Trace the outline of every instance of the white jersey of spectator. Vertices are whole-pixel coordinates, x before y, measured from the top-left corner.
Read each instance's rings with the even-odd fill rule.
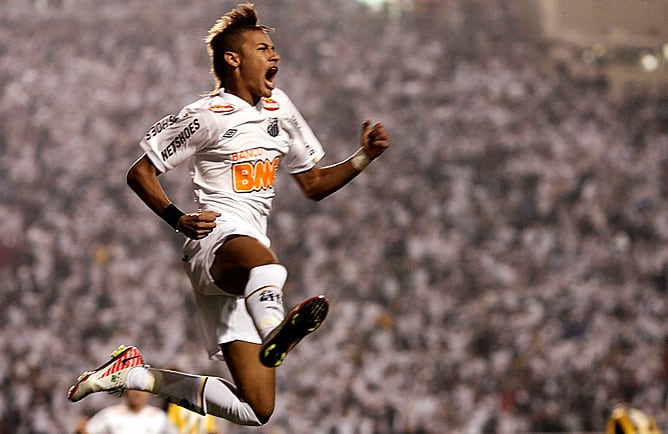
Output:
[[[176,428],[169,422],[166,412],[156,407],[150,406],[146,406],[138,411],[132,411],[127,404],[123,403],[103,408],[89,420],[86,425],[86,430],[87,434],[177,434]]]
[[[218,95],[204,97],[184,107],[178,115],[165,117],[150,128],[140,145],[157,168],[164,173],[190,159],[194,193],[199,209],[222,212],[221,221],[229,219],[253,222],[262,234],[266,233],[266,219],[270,212],[275,193],[273,186],[279,162],[287,167],[289,173],[299,173],[311,168],[325,155],[322,146],[295,106],[283,91],[275,89],[271,98],[263,98],[256,106],[252,106],[243,100],[222,90]]]

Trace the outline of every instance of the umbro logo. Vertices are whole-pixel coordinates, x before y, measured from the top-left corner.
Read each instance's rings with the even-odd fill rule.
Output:
[[[227,139],[231,138],[236,134],[238,130],[236,129],[229,129],[219,137],[222,139]]]

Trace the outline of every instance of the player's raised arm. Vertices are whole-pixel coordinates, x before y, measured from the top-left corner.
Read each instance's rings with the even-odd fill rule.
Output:
[[[349,158],[333,165],[322,167],[315,166],[310,170],[292,175],[295,179],[306,196],[314,200],[321,200],[338,190],[349,182],[365,169],[370,163],[381,155],[390,145],[389,136],[382,123],[378,122],[372,125],[368,118],[363,122],[360,141],[361,146],[358,151]]]

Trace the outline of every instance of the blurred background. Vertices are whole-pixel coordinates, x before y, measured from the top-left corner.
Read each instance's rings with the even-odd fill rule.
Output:
[[[319,205],[308,202],[287,175],[281,173],[270,232],[275,250],[290,271],[285,302],[290,305],[307,295],[325,293],[332,301],[331,317],[308,343],[297,348],[280,369],[277,408],[271,423],[258,431],[220,423],[225,433],[448,433],[601,432],[616,403],[633,403],[668,430],[668,307],[668,3],[660,1],[527,0],[303,1],[255,1],[262,22],[278,29],[272,36],[282,57],[278,83],[292,97],[326,148],[325,165],[347,157],[358,148],[359,125],[366,116],[385,122],[395,146],[350,185]],[[203,38],[214,21],[238,2],[157,0],[0,0],[0,433],[71,433],[78,419],[118,400],[102,394],[72,405],[65,393],[80,372],[98,366],[119,343],[139,345],[149,364],[225,376],[224,365],[208,360],[198,333],[190,288],[180,263],[181,238],[147,209],[125,186],[125,171],[141,154],[137,143],[151,124],[214,88]],[[187,171],[179,169],[162,179],[171,197],[183,210],[194,210]]]

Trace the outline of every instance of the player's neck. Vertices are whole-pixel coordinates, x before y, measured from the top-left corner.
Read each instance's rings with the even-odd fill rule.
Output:
[[[249,91],[243,87],[237,86],[233,83],[229,83],[225,88],[225,92],[234,95],[239,98],[245,101],[252,106],[254,106],[260,101],[261,97],[254,95]]]

